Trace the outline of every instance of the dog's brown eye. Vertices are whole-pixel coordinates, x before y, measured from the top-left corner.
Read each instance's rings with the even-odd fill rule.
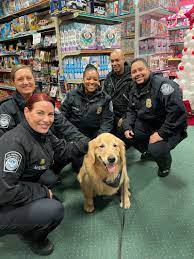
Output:
[[[104,145],[103,144],[98,147],[103,148],[104,148]]]
[[[117,147],[117,144],[113,144],[113,147]]]

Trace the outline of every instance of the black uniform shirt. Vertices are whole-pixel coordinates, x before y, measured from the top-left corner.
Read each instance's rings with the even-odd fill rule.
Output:
[[[48,188],[37,183],[39,178],[53,163],[54,154],[57,160],[59,160],[65,164],[68,160],[72,158],[72,153],[76,157],[80,155],[83,148],[81,145],[85,146],[85,151],[81,153],[83,155],[87,152],[87,148],[84,143],[80,142],[72,143],[68,143],[64,140],[58,139],[50,132],[47,134],[41,134],[34,131],[25,120],[23,122],[13,129],[4,134],[0,139],[0,192],[0,206],[7,205],[7,204],[11,205],[24,204],[31,201],[48,196]]]
[[[121,118],[126,111],[127,110],[127,106],[129,99],[129,94],[131,87],[132,80],[131,79],[131,68],[125,61],[124,72],[122,75],[118,75],[112,71],[107,76],[104,82],[104,90],[107,94],[111,96],[113,103],[113,107],[114,113],[116,117]]]
[[[166,78],[151,74],[148,81],[144,86],[140,86],[135,83],[130,93],[129,104],[127,112],[123,119],[123,127],[124,131],[133,129],[134,125],[140,125],[146,130],[157,131],[161,137],[165,139],[174,134],[178,132],[183,132],[187,126],[187,119],[186,112],[184,104],[182,100],[182,93],[178,85],[174,82]]]
[[[0,102],[0,137],[6,132],[11,129],[17,126],[24,118],[24,108],[26,104],[25,100],[20,93],[16,91],[14,94],[8,97],[1,101]],[[68,140],[69,141],[76,141],[81,139],[85,139],[86,143],[88,141],[84,135],[70,122],[59,112],[55,112],[55,117],[54,122],[51,129],[53,133],[54,134],[59,138],[64,138]]]
[[[93,138],[100,134],[104,132],[109,132],[112,130],[113,122],[113,109],[112,104],[111,97],[101,90],[96,91],[95,93],[90,96],[85,94],[83,89],[83,85],[67,93],[67,94],[65,99],[61,106],[61,111],[65,117],[77,127],[82,133],[91,138]]]

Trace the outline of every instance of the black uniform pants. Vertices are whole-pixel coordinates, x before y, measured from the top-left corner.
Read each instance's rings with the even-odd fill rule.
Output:
[[[178,143],[182,140],[182,134],[180,133],[173,135],[175,136],[169,137],[167,141],[160,141],[153,144],[149,144],[149,141],[150,135],[154,133],[154,131],[146,131],[139,129],[135,128],[134,130],[133,128],[134,135],[133,139],[129,140],[125,138],[126,147],[133,146],[139,151],[142,153],[145,152],[149,152],[152,156],[161,171],[168,169],[170,169],[172,161],[172,159],[170,151],[175,148]]]
[[[44,199],[40,199],[32,202],[26,205],[19,207],[9,206],[4,208],[0,208],[0,237],[9,234],[19,234],[23,236],[26,241],[33,241],[44,240],[50,232],[58,226],[62,220],[64,216],[64,207],[58,200],[45,198]]]

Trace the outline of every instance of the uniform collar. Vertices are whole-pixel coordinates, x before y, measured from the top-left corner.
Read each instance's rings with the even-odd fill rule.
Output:
[[[89,95],[85,94],[84,87],[84,85],[82,84],[78,87],[77,91],[79,94],[85,98],[90,99],[92,99],[97,96],[101,94],[102,93],[102,89],[100,88],[95,91],[92,95]]]
[[[21,94],[17,91],[14,93],[13,92],[13,96],[12,94],[14,100],[15,100],[19,108],[19,109],[23,111],[26,104],[26,101]]]
[[[32,129],[26,120],[25,118],[22,122],[23,127],[38,141],[43,142],[47,141],[46,140],[47,135],[48,137],[48,133],[45,134],[39,133]]]
[[[125,75],[131,74],[131,68],[127,62],[125,62],[124,65],[124,73],[120,75],[116,74],[112,69],[112,73],[111,71],[112,75],[112,76],[120,78]]]
[[[138,97],[146,94],[150,92],[151,88],[151,80],[153,76],[151,72],[149,79],[144,83],[145,84],[139,85],[134,82],[134,86],[133,90],[134,94]]]

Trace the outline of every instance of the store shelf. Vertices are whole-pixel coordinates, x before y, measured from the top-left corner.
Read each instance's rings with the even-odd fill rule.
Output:
[[[15,87],[7,85],[1,84],[0,85],[0,89],[9,90],[15,91]]]
[[[20,38],[29,37],[31,37],[33,35],[34,31],[33,32],[31,31],[29,32],[28,32],[21,34],[18,35],[13,37],[4,38],[0,38],[0,42],[11,41],[15,41]]]
[[[146,57],[156,55],[170,55],[171,54],[172,56],[172,52],[155,52],[153,53],[149,53],[145,54],[147,53],[143,54],[139,54],[139,57]]]
[[[168,61],[171,62],[180,62],[181,60],[181,58],[169,58]]]
[[[135,37],[135,33],[131,33],[130,35],[125,35],[121,37],[124,39],[134,39]]]
[[[127,51],[123,53],[125,54],[123,55],[134,55],[134,51]]]
[[[171,46],[177,46],[182,45],[180,46],[184,45],[184,42],[174,42],[169,45]]]
[[[144,36],[139,38],[140,41],[154,38],[158,39],[163,38],[167,38],[167,36],[153,35],[149,35],[151,36]]]
[[[80,84],[84,81],[80,79],[69,79],[65,81],[68,83],[71,84]]]
[[[126,20],[124,19],[129,20],[135,20],[135,13],[131,14],[124,14],[119,16],[119,18],[123,19]]]
[[[91,54],[89,55],[94,54],[109,54],[114,50],[112,49],[101,49],[97,50],[89,49],[86,50],[82,49],[84,50],[80,50],[69,52],[67,52],[62,55],[62,59],[63,58],[70,56],[74,56],[84,54]]]
[[[51,31],[55,31],[55,29],[54,25],[50,25],[48,26],[44,26],[44,27],[37,30],[22,32],[23,33],[18,33],[16,36],[12,37],[4,38],[0,38],[0,42],[11,41],[16,41],[20,38],[30,37],[34,36],[32,35],[36,33],[41,33]]]
[[[177,26],[179,27],[167,28],[167,30],[172,31],[184,29],[188,29],[190,27],[188,26]]]
[[[55,25],[53,24],[49,24],[51,25],[44,26],[37,30],[36,32],[44,32],[51,31],[55,31]]]
[[[28,14],[33,12],[46,10],[47,9],[49,9],[49,0],[44,0],[40,2],[32,5],[26,8],[24,8],[20,10],[19,11],[14,13],[10,13],[9,15],[1,17],[0,15],[0,23],[3,23],[8,22],[20,16]]]
[[[76,21],[85,21],[89,23],[104,24],[109,24],[122,23],[122,19],[114,17],[98,16],[86,13],[78,12],[72,12],[74,13],[66,14],[60,13],[59,15],[61,23],[68,20],[72,20],[72,19]]]
[[[11,69],[6,69],[0,68],[0,73],[10,73],[11,71]]]
[[[168,16],[174,14],[174,12],[169,11],[161,7],[156,8],[152,9],[142,12],[139,13],[139,17],[141,17],[142,19],[142,17],[146,19],[147,17],[151,17],[160,19],[166,16]]]
[[[14,52],[11,52],[7,53],[0,53],[0,57],[9,56],[18,56],[21,54],[19,53]]]

